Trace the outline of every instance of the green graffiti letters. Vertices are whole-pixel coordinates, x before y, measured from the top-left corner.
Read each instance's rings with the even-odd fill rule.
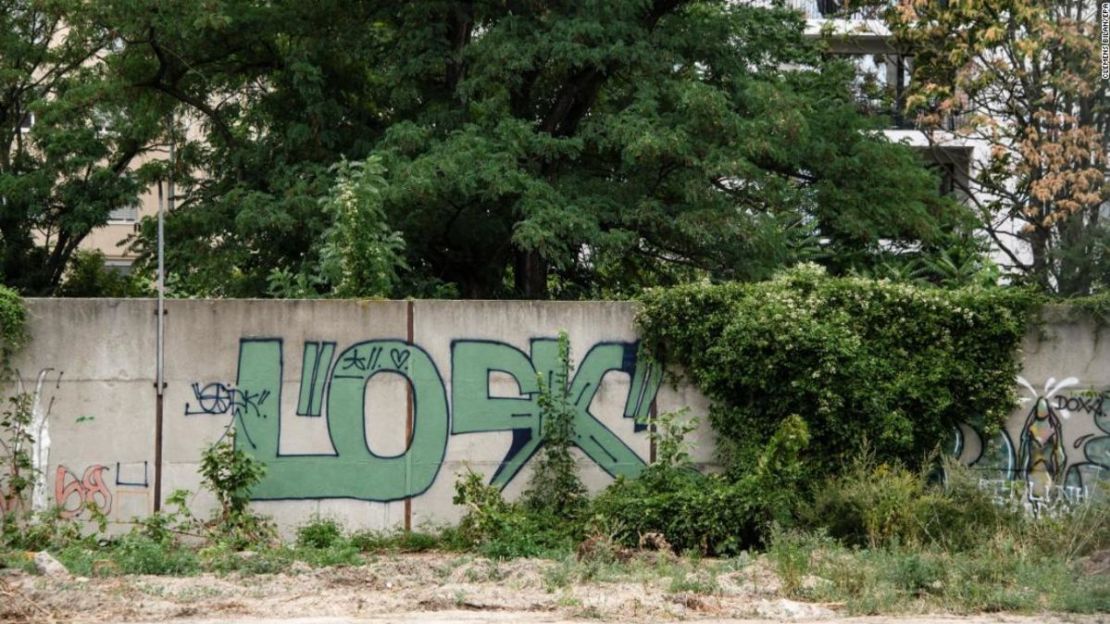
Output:
[[[334,342],[305,342],[296,412],[299,417],[325,417],[332,448],[330,453],[303,455],[281,454],[281,396],[284,368],[282,340],[273,338],[241,339],[237,383],[229,401],[238,432],[235,445],[267,463],[267,473],[252,495],[260,500],[347,498],[386,502],[419,495],[434,483],[446,451],[448,435],[511,430],[514,440],[490,482],[504,488],[543,444],[538,378],[552,379],[558,365],[557,340],[546,338],[532,340],[530,354],[500,342],[459,340],[452,343],[451,354],[453,419],[450,415],[444,381],[431,357],[421,347],[399,340],[375,340],[357,343],[336,356]],[[607,372],[627,373],[631,381],[622,416],[635,419],[635,431],[641,431],[661,382],[661,370],[637,358],[636,343],[596,343],[583,358],[570,382],[569,394],[576,410],[576,446],[610,475],[637,475],[645,462],[589,410]],[[406,450],[397,456],[378,456],[367,444],[367,417],[374,418],[378,407],[366,404],[366,383],[377,374],[399,375],[407,381],[411,399],[412,429]],[[501,373],[517,383],[510,396],[491,396],[491,373]]]
[[[513,430],[513,443],[490,483],[503,487],[511,481],[542,444],[542,422],[538,400],[539,387],[536,376],[544,378],[550,388],[558,362],[557,339],[532,340],[530,357],[510,345],[485,341],[458,340],[452,344],[452,401],[455,411],[452,430],[453,434]],[[576,408],[575,429],[577,446],[589,457],[611,475],[637,476],[645,465],[642,459],[618,437],[588,411],[605,374],[611,371],[630,373],[633,381],[623,415],[643,421],[660,382],[660,373],[651,371],[647,365],[636,366],[636,345],[627,343],[601,343],[594,346],[582,360],[570,384],[569,394]],[[504,373],[516,381],[521,397],[495,397],[489,395],[490,373]]]
[[[402,499],[422,493],[434,482],[445,450],[448,432],[448,410],[444,384],[434,363],[421,348],[398,340],[381,340],[358,343],[347,349],[337,359],[326,390],[326,417],[334,454],[317,455],[281,455],[280,394],[282,367],[282,346],[279,340],[242,340],[240,350],[238,392],[246,397],[266,393],[279,399],[263,403],[254,411],[236,409],[236,424],[245,434],[236,437],[236,445],[267,463],[266,475],[253,493],[255,499],[342,498],[382,501]],[[370,378],[382,373],[402,375],[409,384],[413,399],[413,432],[405,453],[390,457],[378,456],[366,444],[365,386]],[[304,369],[320,365],[306,358]],[[302,374],[301,405],[306,392],[303,386],[306,376]]]

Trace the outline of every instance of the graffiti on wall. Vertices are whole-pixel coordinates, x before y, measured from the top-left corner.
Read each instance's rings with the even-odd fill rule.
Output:
[[[91,465],[86,468],[81,476],[64,466],[57,466],[55,478],[55,500],[62,518],[73,518],[92,506],[107,516],[111,513],[113,499],[103,474],[107,467],[102,465]]]
[[[48,384],[50,375],[55,369],[47,367],[39,370],[36,377],[33,391],[28,391],[18,370],[15,375],[17,394],[29,396],[30,418],[26,425],[17,429],[16,441],[10,450],[12,454],[25,453],[29,461],[31,511],[41,512],[47,510],[46,468],[49,462],[51,442],[49,426],[49,417],[53,409],[55,399],[54,395],[60,387],[63,373],[59,371],[53,382]],[[8,513],[20,508],[26,503],[19,495],[0,495],[0,513]],[[0,475],[0,492],[6,492],[8,488],[5,482],[9,475]],[[28,443],[31,448],[20,448],[23,443]]]
[[[133,515],[147,513],[148,490],[150,485],[149,465],[147,461],[135,462],[114,462],[114,465],[92,464],[85,467],[83,471],[60,465],[56,468],[54,476],[54,500],[62,518],[89,517],[89,513],[94,506],[99,513],[110,516],[116,511],[118,517],[129,518],[128,511]],[[133,505],[124,505],[127,509],[119,510],[119,501],[125,498],[133,499]],[[112,473],[111,478],[105,473]]]
[[[269,390],[254,394],[236,389],[232,386],[219,382],[213,382],[202,386],[197,383],[192,384],[192,392],[194,396],[195,403],[185,403],[185,416],[200,415],[227,415],[232,413],[257,411],[262,404],[269,398]]]
[[[484,340],[454,340],[451,345],[450,397],[443,377],[429,354],[417,344],[392,339],[358,342],[337,354],[336,342],[306,342],[303,347],[296,416],[324,419],[332,447],[326,454],[282,454],[281,397],[285,350],[281,338],[243,338],[240,343],[237,380],[234,385],[221,383],[193,384],[194,402],[187,404],[185,414],[229,414],[236,429],[236,445],[267,463],[266,477],[252,492],[256,500],[346,498],[374,501],[393,501],[421,494],[435,482],[451,435],[511,432],[511,441],[490,483],[505,488],[543,445],[543,417],[539,402],[541,380],[551,387],[559,367],[557,339],[534,338],[527,353],[507,343]],[[629,390],[624,402],[623,417],[634,419],[634,431],[641,432],[662,379],[659,368],[638,357],[637,342],[599,342],[586,351],[566,386],[574,410],[575,446],[610,475],[637,475],[645,465],[644,460],[590,410],[606,375],[613,372],[629,375]],[[377,375],[394,375],[404,380],[408,390],[412,426],[405,451],[395,455],[376,454],[367,443],[367,416],[374,418],[376,409],[366,410],[366,384]],[[500,396],[491,391],[495,374],[516,382],[517,396]]]
[[[980,431],[969,425],[961,425],[957,433],[954,454],[980,473],[980,486],[993,491],[998,498],[1014,499],[1019,496],[1024,504],[1037,513],[1060,506],[1069,506],[1086,500],[1095,495],[1100,484],[1110,482],[1110,418],[1108,414],[1110,391],[1079,390],[1080,381],[1073,376],[1063,379],[1049,378],[1040,390],[1020,376],[1018,382],[1028,394],[1020,399],[1026,410],[991,438],[985,438]],[[975,438],[979,444],[965,444],[966,440]],[[978,452],[970,454],[964,449],[976,447]]]

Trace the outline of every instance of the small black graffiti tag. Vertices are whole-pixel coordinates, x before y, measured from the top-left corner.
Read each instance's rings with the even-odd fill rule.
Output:
[[[196,403],[195,406],[187,402],[185,406],[185,415],[253,415],[265,417],[259,408],[263,405],[271,393],[267,390],[255,393],[241,391],[220,382],[213,382],[202,386],[198,382],[191,385]]]
[[[1058,395],[1054,397],[1056,404],[1054,409],[1088,413],[1097,416],[1106,416],[1105,408],[1107,396],[1110,396],[1110,390],[1096,395],[1094,394],[1086,396],[1081,395],[1073,396],[1064,396]]]

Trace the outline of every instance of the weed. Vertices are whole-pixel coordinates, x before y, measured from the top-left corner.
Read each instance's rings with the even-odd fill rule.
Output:
[[[715,575],[696,571],[694,572],[682,572],[672,577],[668,591],[673,594],[687,593],[700,594],[716,594],[720,592],[720,588]]]
[[[196,554],[193,550],[172,544],[158,542],[144,536],[135,534],[129,534],[122,537],[115,545],[111,552],[111,559],[116,565],[120,573],[128,574],[175,575],[191,575],[199,572],[200,568]]]
[[[235,429],[230,427],[226,436],[205,450],[202,455],[200,470],[203,482],[215,495],[219,504],[217,515],[210,524],[212,537],[231,543],[241,549],[256,544],[276,541],[276,530],[271,522],[249,511],[250,490],[260,482],[265,472],[265,464],[235,446]]]
[[[322,519],[318,517],[298,528],[296,534],[296,544],[300,547],[324,549],[338,545],[345,541],[339,524],[333,519]]]
[[[575,560],[571,557],[567,557],[555,564],[544,569],[542,575],[545,590],[549,593],[553,593],[557,590],[568,588],[573,583],[574,575]]]
[[[531,510],[549,514],[554,518],[575,518],[585,505],[587,491],[578,475],[575,460],[569,449],[574,445],[575,434],[574,423],[577,411],[570,395],[570,383],[572,366],[568,336],[564,330],[558,337],[558,366],[549,382],[543,375],[538,375],[540,418],[543,442],[539,455],[535,461],[530,483],[523,496],[524,505]]]
[[[776,525],[772,529],[767,555],[773,564],[782,585],[782,591],[789,596],[798,596],[803,588],[803,582],[812,569],[815,553],[829,546],[833,542],[822,533],[808,533],[795,530],[784,530]]]

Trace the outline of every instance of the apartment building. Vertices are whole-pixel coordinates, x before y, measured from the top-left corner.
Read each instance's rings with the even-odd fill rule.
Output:
[[[137,233],[143,218],[157,216],[159,197],[157,186],[152,186],[141,193],[136,204],[132,206],[111,211],[107,224],[91,231],[81,245],[81,249],[98,251],[104,255],[106,266],[119,271],[128,271],[135,259],[135,255],[128,250],[129,242],[133,235]],[[153,161],[165,161],[169,160],[168,145],[157,146],[136,158],[132,166],[136,168]],[[176,122],[179,130],[190,140],[196,140],[202,136],[196,119],[185,119],[177,118]],[[163,202],[168,200],[167,189],[163,188]]]
[[[786,4],[804,13],[807,22],[806,34],[811,37],[819,37],[828,43],[830,52],[851,62],[858,70],[855,85],[859,107],[862,112],[883,116],[890,121],[884,132],[892,141],[908,143],[922,150],[923,157],[941,174],[941,192],[959,197],[976,160],[976,150],[986,149],[952,135],[938,142],[936,132],[931,145],[928,135],[916,126],[915,120],[903,114],[906,94],[910,84],[913,60],[912,52],[898,50],[892,42],[891,34],[882,18],[884,7],[871,6],[860,9],[845,9],[845,0],[787,0]],[[955,130],[961,122],[957,116],[948,120],[950,130]]]
[[[956,114],[945,120],[945,127],[926,132],[903,112],[913,66],[913,51],[898,49],[881,14],[895,1],[890,0],[884,5],[850,9],[846,0],[785,0],[786,5],[803,13],[806,19],[806,35],[826,42],[831,53],[841,56],[853,63],[857,69],[856,96],[861,112],[883,116],[888,121],[884,133],[890,140],[907,144],[919,150],[926,163],[939,174],[941,192],[967,204],[970,182],[989,160],[990,147],[985,141],[960,135],[962,119]],[[1020,222],[999,215],[991,227],[1007,249],[1016,253],[1021,262],[1030,263],[1033,257],[1027,245],[1019,241]],[[992,244],[992,259],[1002,267],[1010,266],[1014,261],[996,245]]]

